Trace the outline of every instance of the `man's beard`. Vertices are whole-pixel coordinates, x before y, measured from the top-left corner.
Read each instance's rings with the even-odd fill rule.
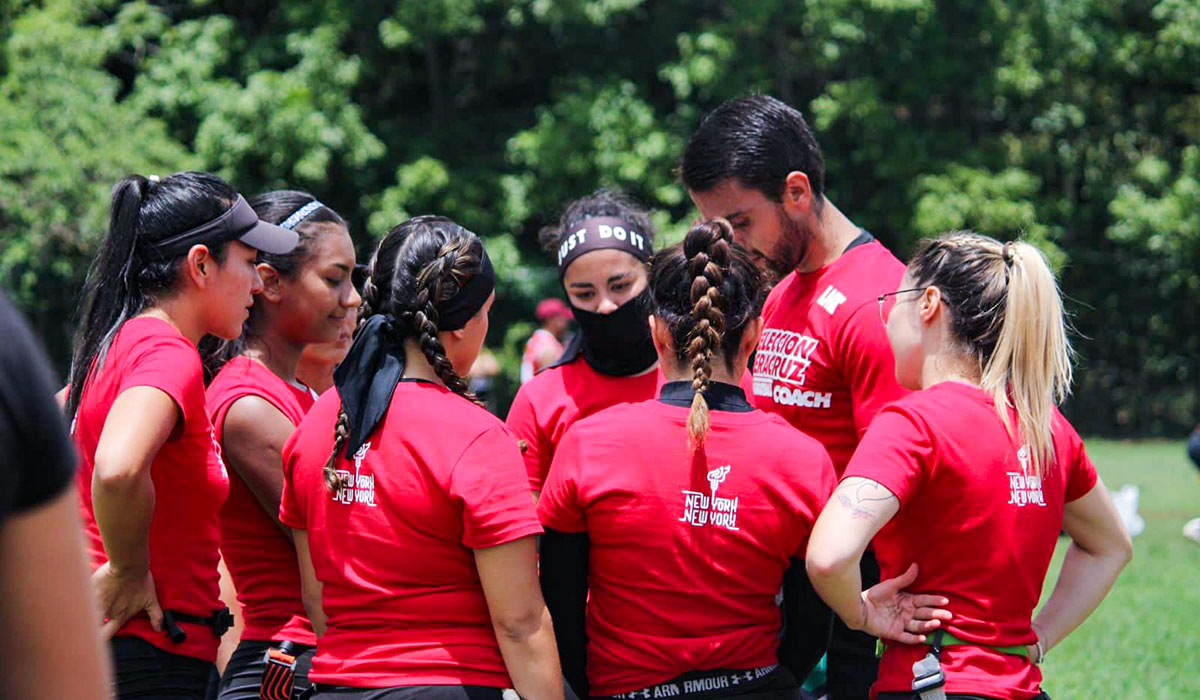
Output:
[[[766,255],[756,254],[771,279],[769,283],[773,285],[800,267],[810,247],[814,234],[805,225],[790,218],[780,206],[776,211],[780,223],[781,235],[774,248]]]

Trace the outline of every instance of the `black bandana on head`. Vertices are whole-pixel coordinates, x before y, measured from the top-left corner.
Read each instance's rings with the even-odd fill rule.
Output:
[[[566,348],[563,355],[552,367],[574,361],[581,353],[592,368],[601,373],[612,376],[628,376],[638,374],[650,368],[658,359],[649,328],[648,318],[650,313],[651,299],[650,290],[648,286],[644,291],[609,314],[601,314],[580,309],[573,306],[572,310],[580,330]]]
[[[334,371],[334,383],[350,425],[345,454],[350,460],[386,415],[396,386],[403,376],[405,361],[403,339],[411,334],[411,330],[397,328],[395,317],[380,312],[369,317],[357,333],[347,355]],[[452,297],[438,304],[438,331],[460,330],[482,308],[494,289],[495,279],[494,270],[485,250],[481,258],[481,269]]]

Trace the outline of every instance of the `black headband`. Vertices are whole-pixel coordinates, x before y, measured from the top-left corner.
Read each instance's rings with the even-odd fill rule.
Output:
[[[293,250],[298,241],[298,234],[262,220],[239,193],[232,206],[216,218],[182,233],[171,236],[151,244],[152,250],[164,259],[169,259],[186,252],[194,245],[217,245],[235,239],[261,251],[272,254],[284,254]]]
[[[438,331],[451,331],[463,328],[483,306],[495,288],[495,275],[493,267],[485,249],[482,249],[480,270],[452,297],[436,305],[438,313]]]
[[[335,387],[350,425],[345,455],[351,459],[386,414],[396,386],[404,372],[404,350],[401,338],[412,331],[397,328],[395,318],[389,314],[380,313],[370,316],[356,334],[350,350],[334,372]],[[495,286],[494,270],[485,250],[483,250],[480,270],[452,297],[437,305],[439,331],[460,330],[482,308]]]
[[[562,239],[557,252],[557,262],[560,279],[565,275],[565,271],[570,264],[581,255],[595,250],[611,248],[627,252],[643,262],[649,261],[652,252],[650,242],[642,232],[626,220],[615,217],[592,217],[574,227],[572,232]]]

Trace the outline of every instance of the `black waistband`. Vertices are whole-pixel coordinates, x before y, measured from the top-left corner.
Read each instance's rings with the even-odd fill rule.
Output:
[[[712,382],[704,393],[705,398],[710,409],[733,412],[749,412],[754,410],[747,400],[744,392],[740,387],[721,382]],[[685,407],[690,407],[694,394],[690,381],[677,381],[664,384],[660,390],[659,401],[669,405]]]
[[[186,640],[187,634],[177,623],[184,623],[203,626],[211,630],[216,637],[220,638],[234,623],[234,619],[228,607],[215,611],[211,616],[202,617],[171,610],[164,610],[164,628],[171,641],[178,644]]]
[[[735,697],[741,700],[799,700],[800,696],[798,685],[793,675],[777,663],[767,666],[743,670],[717,669],[690,672],[668,681],[642,689],[610,696],[601,700],[646,700],[663,697],[674,697],[686,700],[707,700],[711,698]]]

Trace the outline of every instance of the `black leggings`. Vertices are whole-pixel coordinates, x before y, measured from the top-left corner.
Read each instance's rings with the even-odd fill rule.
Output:
[[[453,685],[441,686],[426,686],[409,686],[390,688],[377,688],[323,687],[315,688],[310,700],[502,700],[504,689],[490,687]],[[516,693],[510,693],[508,696],[516,700]]]
[[[868,700],[870,688],[877,678],[879,661],[875,654],[876,644],[875,638],[863,632],[849,629],[835,614],[827,653],[826,688],[829,700]],[[864,590],[880,582],[879,567],[873,551],[867,550],[863,555],[860,565],[862,584]]]
[[[241,640],[226,666],[224,674],[220,680],[219,700],[258,700],[265,666],[264,659],[266,650],[279,645],[277,641],[266,641]],[[296,644],[294,648],[296,663],[294,675],[294,698],[309,688],[308,674],[316,647]]]
[[[114,637],[110,644],[115,664],[117,699],[122,700],[142,699],[165,700],[205,700],[211,676],[215,674],[215,665],[210,662],[164,651],[137,637]]]

